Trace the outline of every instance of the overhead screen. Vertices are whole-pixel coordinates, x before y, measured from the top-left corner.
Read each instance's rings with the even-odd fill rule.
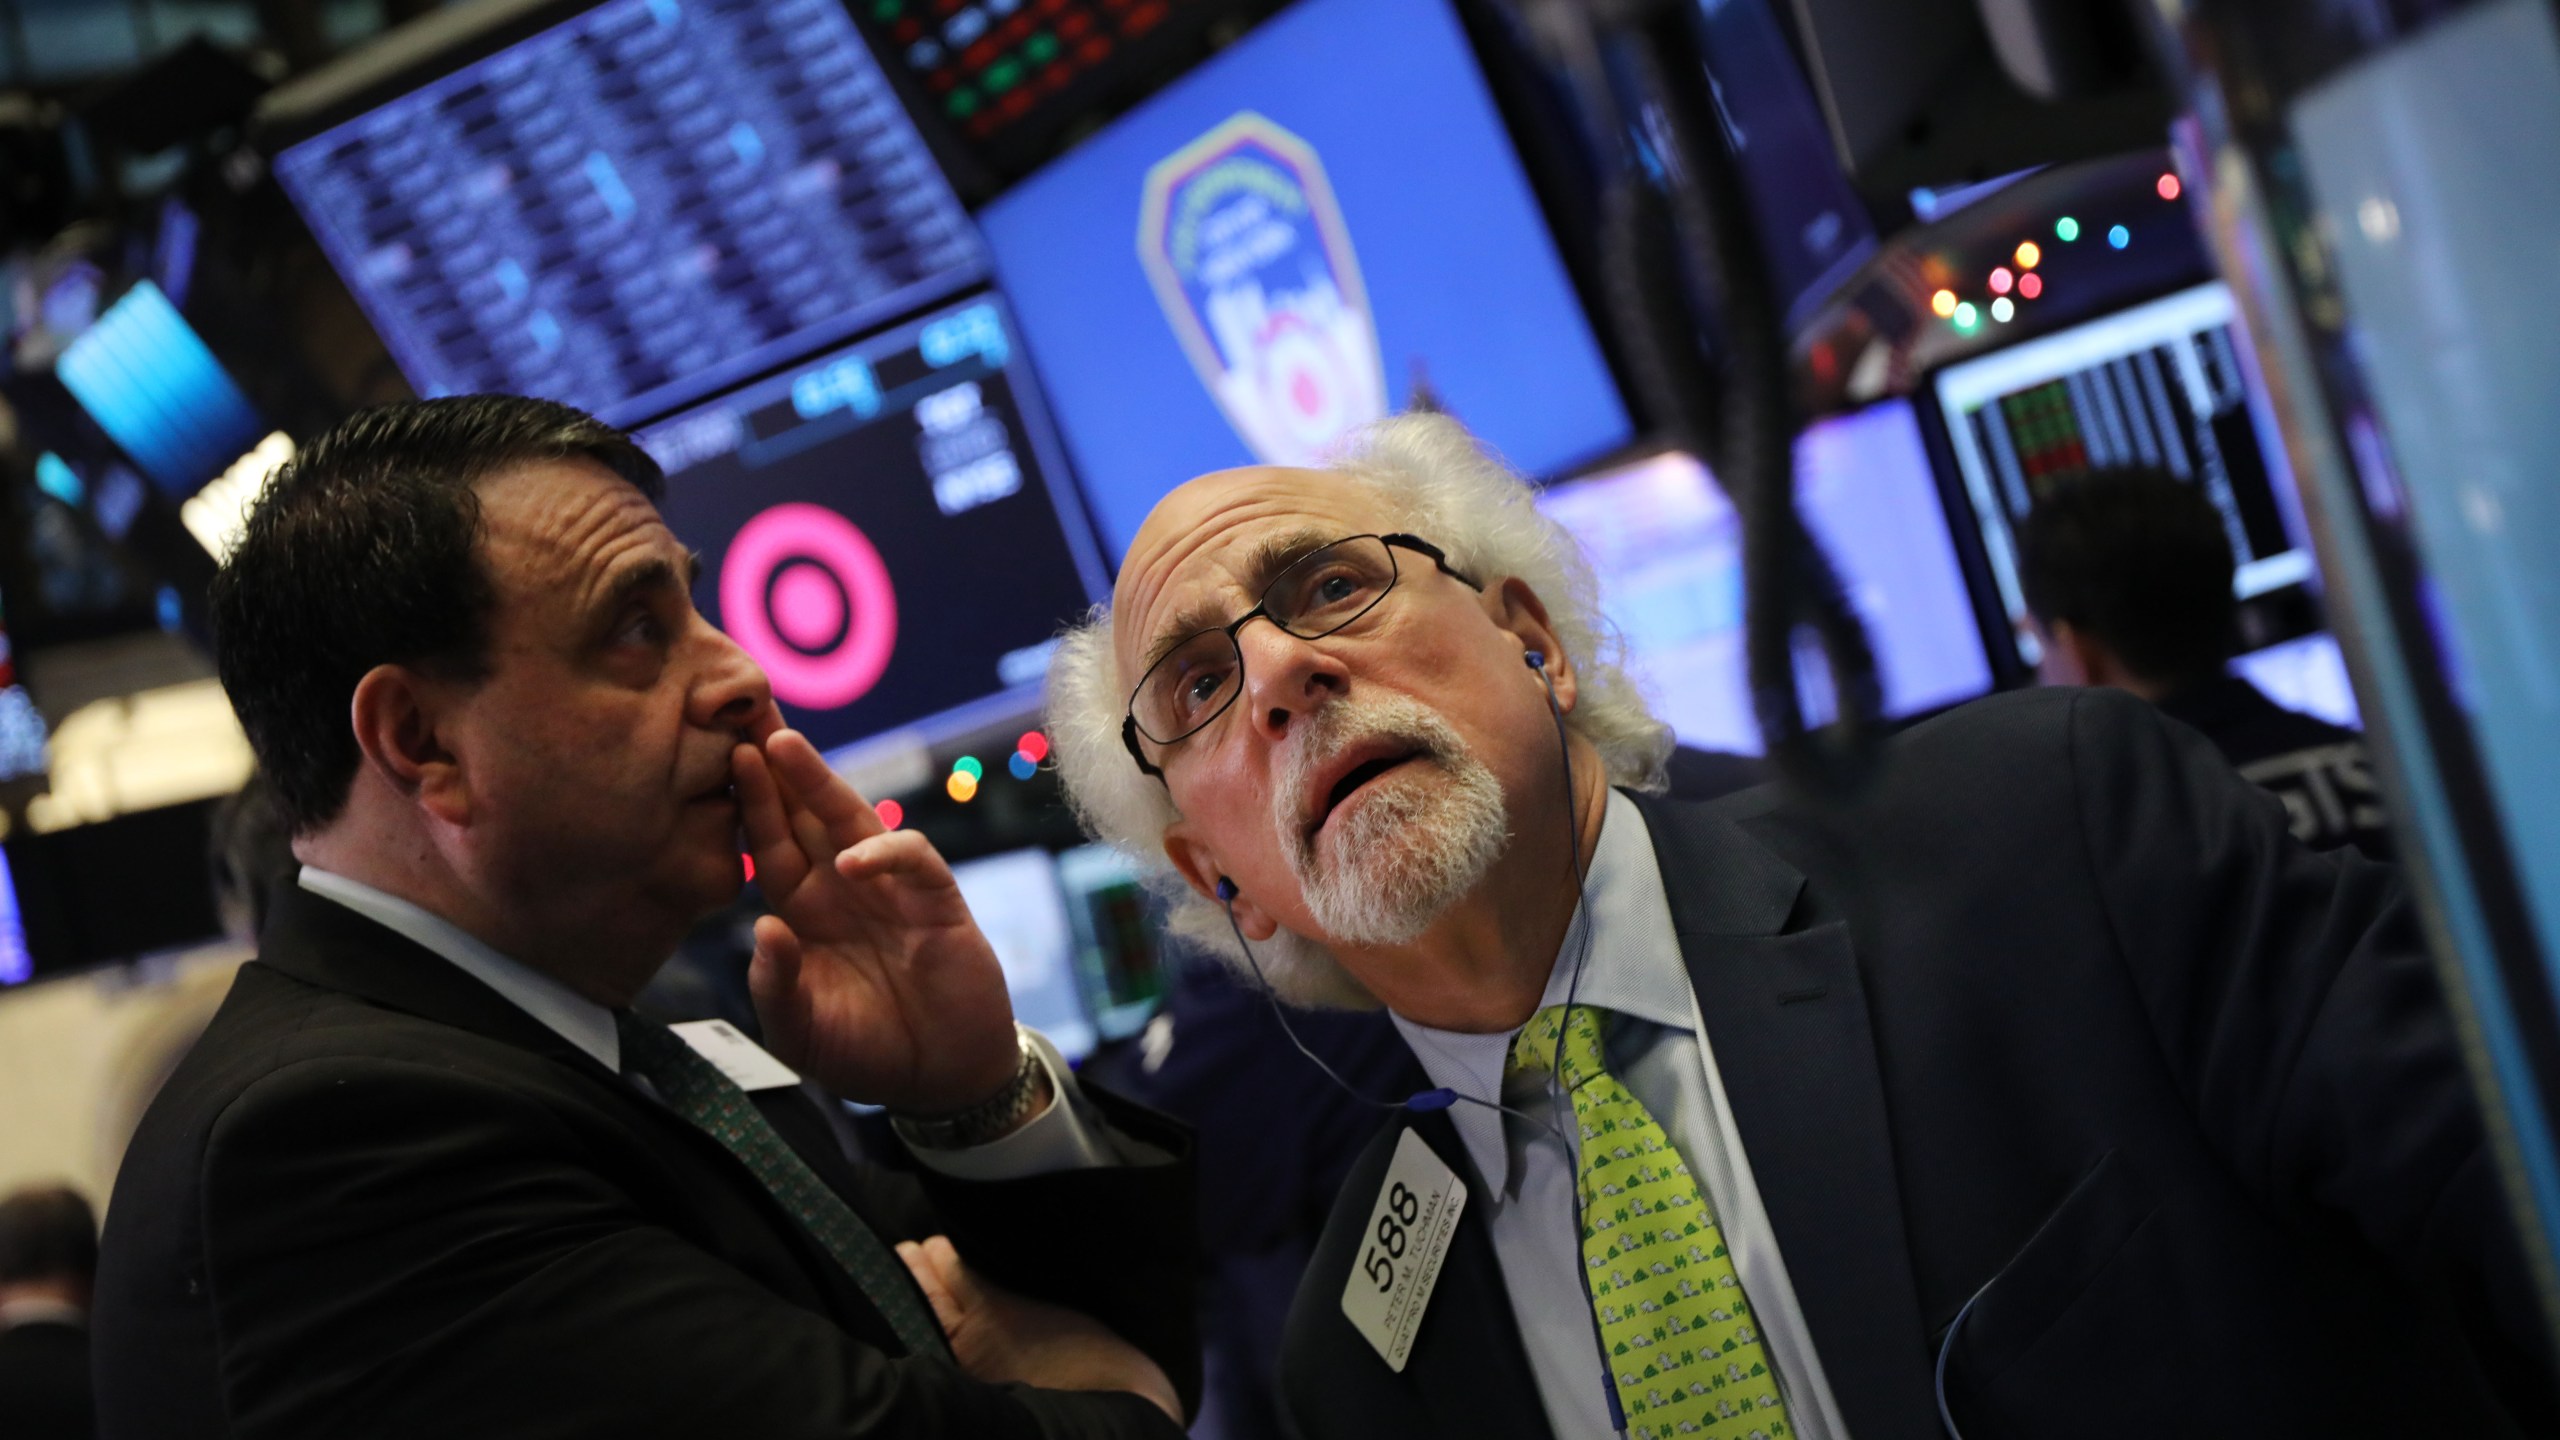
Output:
[[[763,664],[786,717],[822,748],[835,749],[898,729],[926,737],[1034,707],[1055,634],[1103,591],[1105,570],[1079,510],[1058,487],[1056,454],[999,302],[982,295],[764,379],[646,430],[639,439],[667,470],[666,521],[705,561],[696,604]]]
[[[362,115],[280,151],[276,175],[419,394],[510,391],[557,399],[624,424],[651,417],[955,292],[983,276],[983,255],[968,220],[839,0],[614,0],[436,78]]]
[[[1242,463],[1307,463],[1354,425],[1405,407],[1417,384],[1524,471],[1553,474],[1626,442],[1630,421],[1458,20],[1442,0],[1308,0],[1283,12],[989,206],[979,218],[1111,553],[1121,554],[1154,501],[1189,475]]]
[[[1603,609],[1625,636],[1631,663],[1684,745],[1754,755],[1763,750],[1747,684],[1739,519],[1703,464],[1675,451],[1551,488],[1540,499],[1541,508],[1578,537],[1599,576]],[[1921,434],[1908,403],[1897,400],[1817,423],[1796,442],[1797,500],[1807,526],[1832,560],[1875,650],[1889,715],[1922,714],[1989,691],[1992,672]]]
[[[2304,584],[2313,574],[2313,558],[2299,541],[2292,486],[2271,419],[2245,379],[2228,288],[2212,281],[1941,370],[1933,382],[1959,472],[2024,661],[2038,658],[2018,571],[2014,534],[2045,485],[2062,476],[2104,466],[2152,465],[2201,486],[2222,514],[2238,567],[2234,589],[2244,602]]]
[[[65,348],[56,366],[57,377],[112,440],[163,489],[183,500],[259,442],[265,427],[239,387],[161,289],[150,280],[140,280]]]

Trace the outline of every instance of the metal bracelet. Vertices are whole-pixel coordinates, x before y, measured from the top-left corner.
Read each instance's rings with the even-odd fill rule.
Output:
[[[1037,1103],[1045,1067],[1029,1037],[1018,1033],[1019,1061],[1012,1081],[988,1099],[957,1112],[930,1117],[909,1115],[897,1116],[899,1126],[912,1142],[934,1149],[959,1149],[989,1142],[1012,1131]]]

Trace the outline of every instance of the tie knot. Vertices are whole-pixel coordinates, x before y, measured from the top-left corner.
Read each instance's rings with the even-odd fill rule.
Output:
[[[667,1075],[669,1060],[691,1055],[690,1047],[667,1026],[628,1011],[617,1011],[614,1018],[622,1052],[622,1068],[626,1074],[637,1074],[657,1084]]]
[[[1599,1034],[1599,1010],[1579,1003],[1571,1007],[1551,1006],[1538,1010],[1516,1035],[1510,1047],[1506,1075],[1557,1073],[1567,1090],[1577,1089],[1594,1075],[1605,1073]]]

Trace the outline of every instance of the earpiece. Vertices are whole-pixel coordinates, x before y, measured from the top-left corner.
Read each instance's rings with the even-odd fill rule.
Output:
[[[1217,898],[1223,902],[1231,902],[1237,898],[1240,892],[1232,880],[1228,877],[1220,875],[1214,887],[1214,892]]]
[[[1529,650],[1524,653],[1524,662],[1529,668],[1543,672],[1545,664],[1545,658],[1542,652],[1535,650]]]

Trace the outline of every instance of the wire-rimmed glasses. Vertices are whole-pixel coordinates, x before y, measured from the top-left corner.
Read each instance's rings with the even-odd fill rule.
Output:
[[[1395,586],[1399,573],[1394,551],[1401,548],[1429,557],[1439,570],[1478,590],[1477,583],[1448,564],[1443,550],[1413,535],[1398,533],[1355,535],[1334,541],[1298,559],[1269,582],[1255,606],[1226,625],[1199,630],[1178,640],[1149,667],[1131,693],[1122,733],[1125,745],[1143,773],[1162,779],[1162,771],[1142,752],[1141,737],[1161,747],[1178,742],[1210,724],[1233,703],[1243,686],[1244,662],[1237,634],[1249,622],[1262,617],[1293,637],[1311,640],[1334,634],[1368,614]]]

